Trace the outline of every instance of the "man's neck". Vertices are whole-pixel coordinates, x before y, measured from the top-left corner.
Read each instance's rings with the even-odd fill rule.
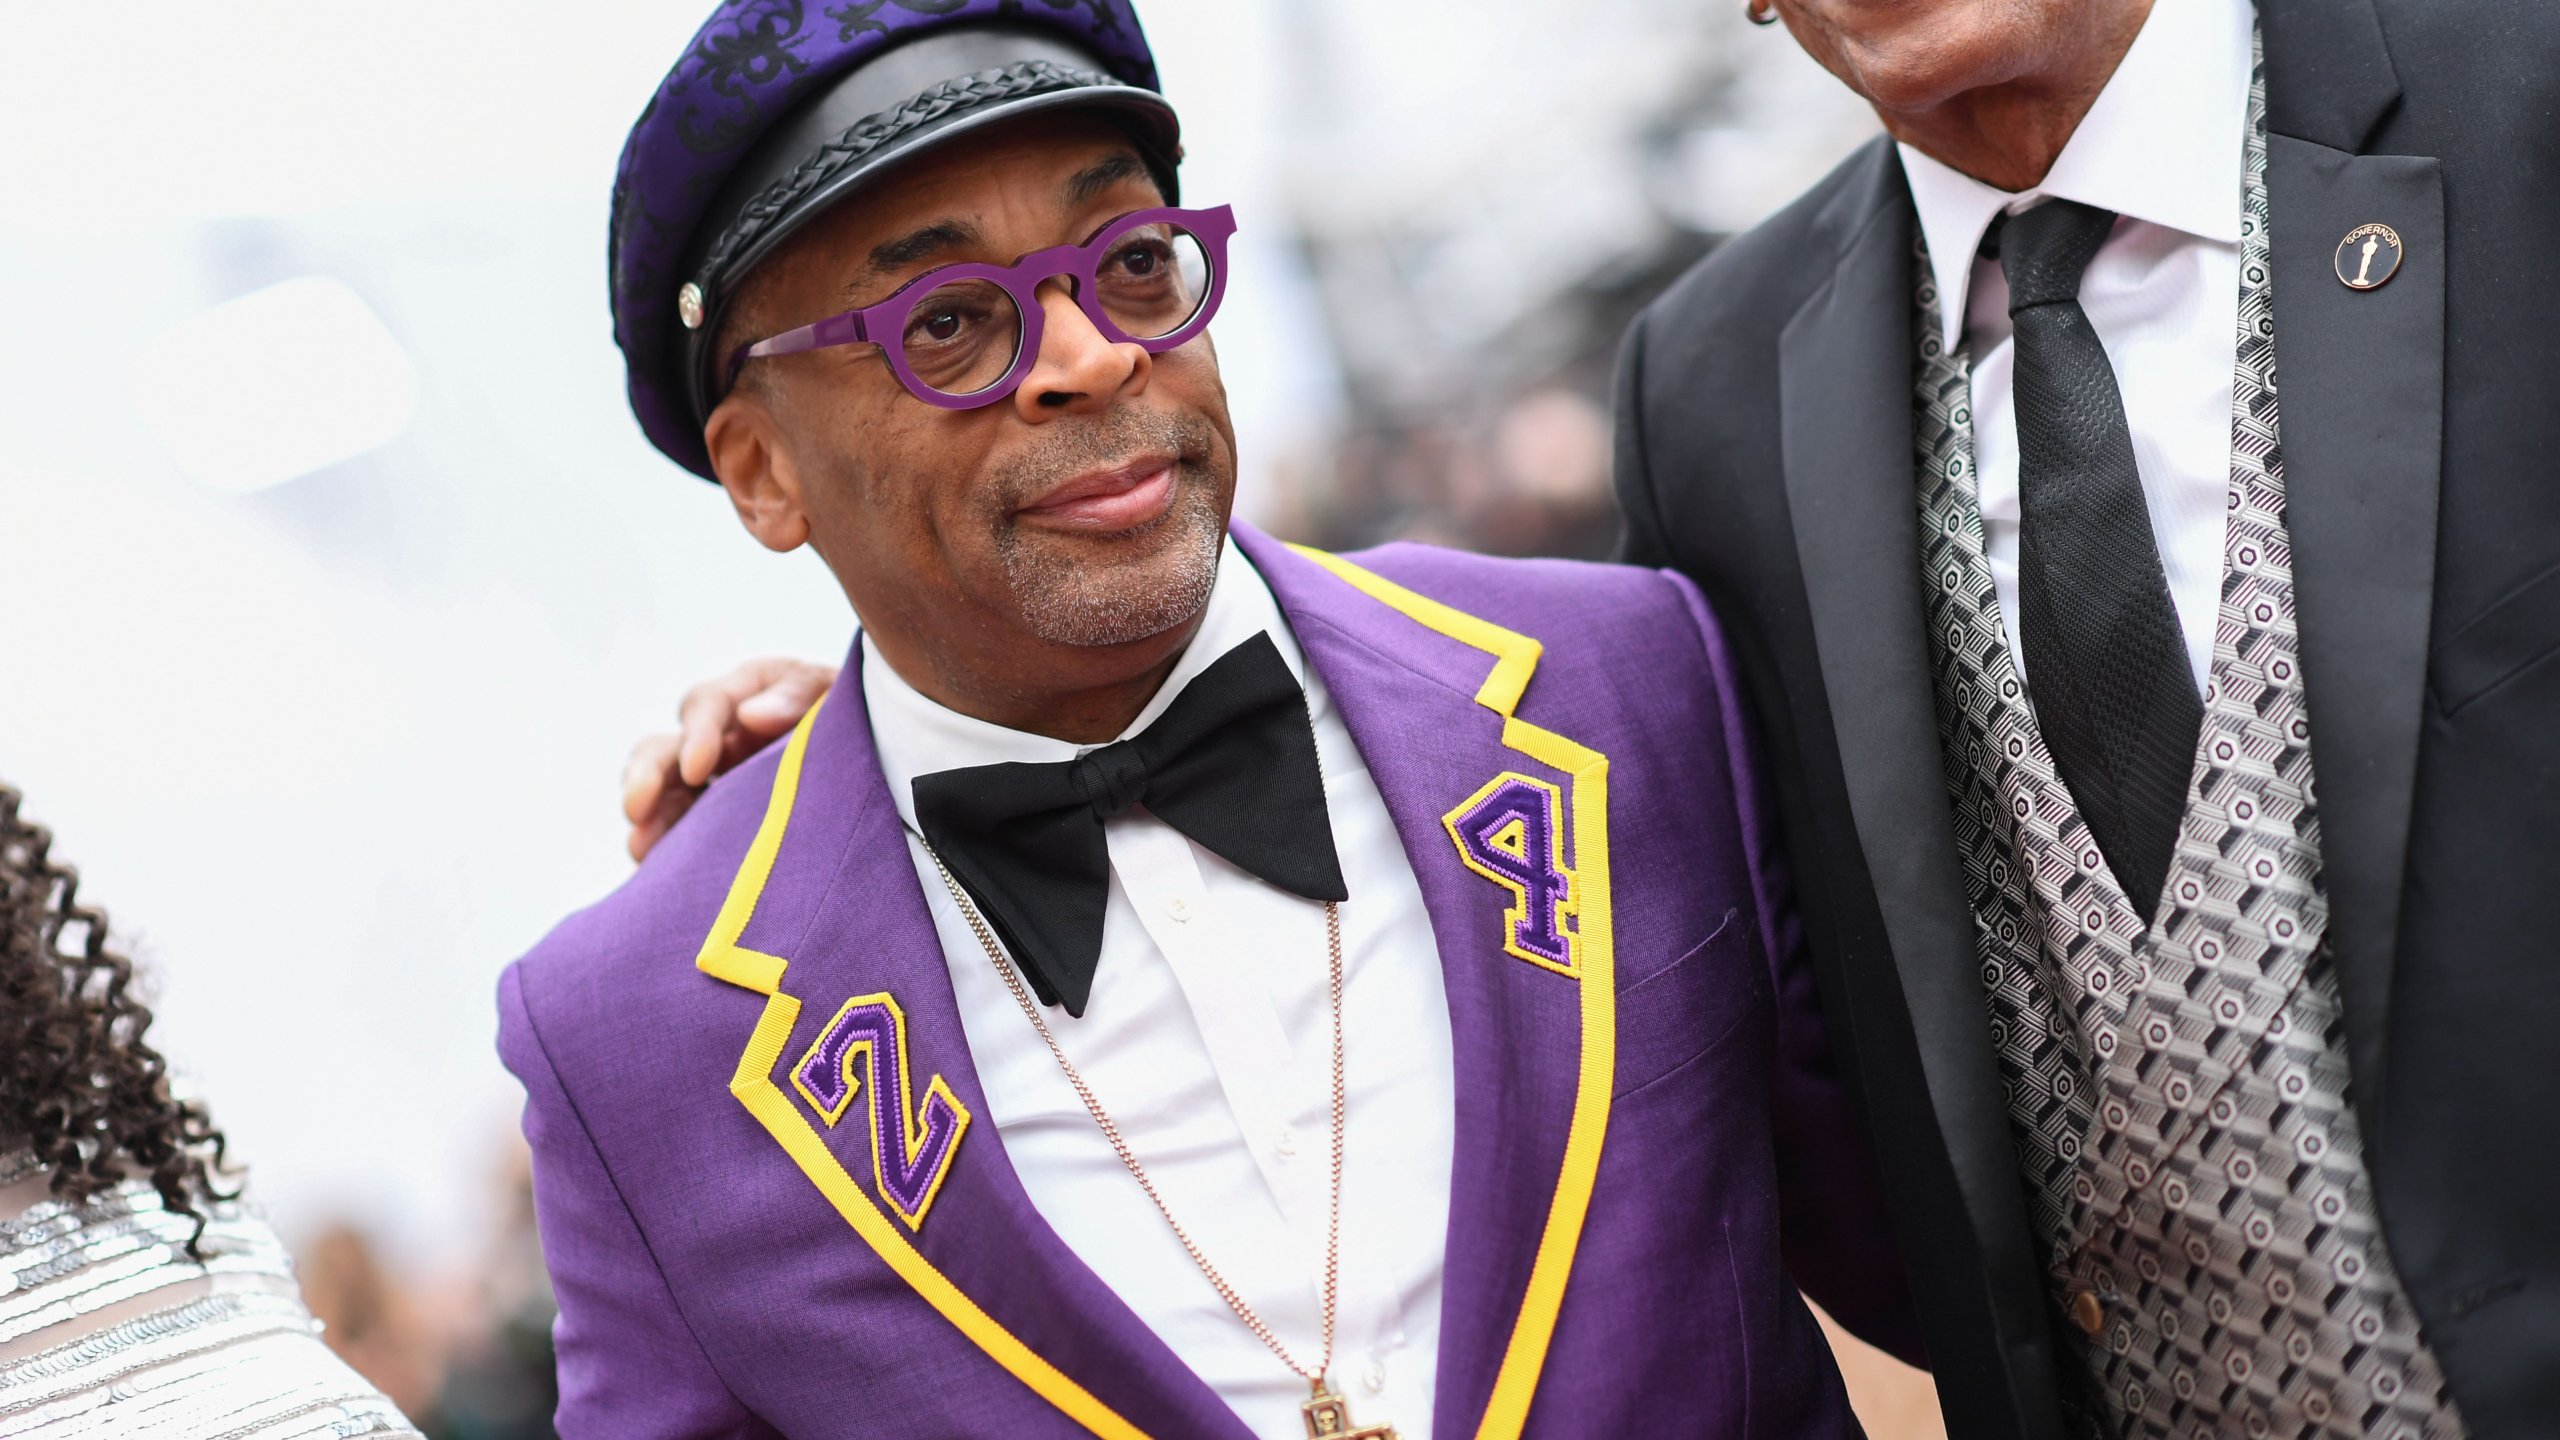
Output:
[[[950,710],[996,726],[1080,745],[1107,744],[1125,733],[1168,678],[1201,623],[1198,616],[1167,632],[1119,647],[1041,646],[1038,655],[1006,657],[1006,663],[970,663],[958,653],[964,647],[928,648],[875,631],[870,635],[882,658],[918,693]]]
[[[1876,111],[1891,137],[1968,176],[2004,191],[2024,191],[2042,182],[2131,47],[2150,11],[2150,4],[2091,7],[2104,23],[2057,46],[2051,63],[2008,80],[1959,92],[1924,108],[1897,111],[1879,103]]]

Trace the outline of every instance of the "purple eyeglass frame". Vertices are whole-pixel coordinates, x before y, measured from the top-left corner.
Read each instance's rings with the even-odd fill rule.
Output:
[[[1006,266],[969,262],[935,267],[913,278],[882,302],[843,312],[738,348],[729,360],[727,381],[732,387],[745,361],[860,343],[876,344],[907,392],[930,405],[955,411],[979,408],[1010,396],[1038,363],[1045,313],[1035,294],[1041,283],[1064,275],[1083,314],[1108,341],[1137,344],[1153,355],[1181,346],[1203,332],[1220,306],[1227,277],[1227,243],[1237,228],[1231,205],[1206,209],[1159,207],[1130,212],[1106,223],[1083,243],[1030,252]],[[942,285],[971,280],[991,281],[1013,298],[1023,323],[1017,353],[1006,374],[985,388],[959,397],[943,393],[922,382],[909,367],[901,338],[910,310]],[[1177,329],[1155,339],[1128,335],[1105,314],[1097,297],[1099,262],[1119,238],[1139,227],[1159,223],[1176,225],[1198,238],[1209,269],[1208,291],[1194,315]]]

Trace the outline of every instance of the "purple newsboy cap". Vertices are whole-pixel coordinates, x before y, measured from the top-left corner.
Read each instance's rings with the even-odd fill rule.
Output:
[[[726,0],[692,39],[634,125],[620,157],[613,194],[608,254],[615,337],[626,361],[628,400],[656,448],[699,476],[714,478],[701,431],[721,378],[711,349],[727,304],[743,277],[801,224],[889,166],[992,121],[1069,106],[1099,108],[1126,125],[1172,201],[1179,123],[1160,94],[1152,55],[1130,0]]]

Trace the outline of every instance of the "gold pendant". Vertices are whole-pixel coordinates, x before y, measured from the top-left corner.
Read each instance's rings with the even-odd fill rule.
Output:
[[[1313,1385],[1313,1398],[1301,1405],[1307,1435],[1325,1440],[1400,1440],[1392,1424],[1382,1424],[1355,1429],[1345,1399],[1319,1382]]]

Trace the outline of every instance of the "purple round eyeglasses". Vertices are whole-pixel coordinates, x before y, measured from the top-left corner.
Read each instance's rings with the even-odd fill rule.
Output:
[[[1231,206],[1207,209],[1153,208],[1127,213],[1105,224],[1083,243],[1031,252],[1007,266],[965,262],[928,269],[879,303],[844,312],[739,348],[731,357],[727,379],[732,386],[746,361],[859,343],[877,344],[904,388],[928,404],[952,410],[982,407],[1010,395],[1035,366],[1040,350],[1044,311],[1035,291],[1050,278],[1066,277],[1078,307],[1109,342],[1138,344],[1153,355],[1181,346],[1205,330],[1221,300],[1226,278],[1226,244],[1236,228]]]

